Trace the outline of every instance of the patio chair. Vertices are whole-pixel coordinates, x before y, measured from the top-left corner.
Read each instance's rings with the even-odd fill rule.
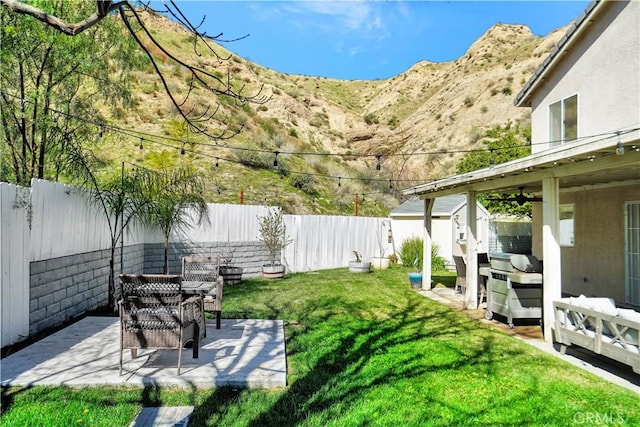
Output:
[[[188,256],[182,258],[182,279],[185,281],[194,281],[211,282],[210,291],[204,295],[204,301],[203,312],[210,312],[215,314],[216,322],[216,329],[220,329],[221,325],[221,317],[224,279],[219,273],[219,269],[220,265],[219,258],[208,256]]]
[[[197,359],[199,342],[205,328],[202,313],[202,297],[194,296],[184,299],[181,289],[181,277],[176,275],[138,275],[120,274],[122,298],[119,302],[120,327],[120,357],[119,364],[121,376],[123,368],[123,353],[124,349],[130,349],[132,358],[137,358],[137,349],[178,349],[177,372],[180,376],[182,349],[188,342],[193,342],[193,357]]]
[[[479,297],[478,306],[480,306],[485,299],[486,301],[486,280],[487,280],[486,276],[481,276],[483,275],[478,274]],[[478,253],[478,269],[485,267],[490,267],[490,262],[487,253]]]
[[[454,291],[456,293],[460,290],[461,293],[464,293],[466,289],[466,265],[463,258],[460,256],[454,256],[453,257],[456,269],[456,279]]]

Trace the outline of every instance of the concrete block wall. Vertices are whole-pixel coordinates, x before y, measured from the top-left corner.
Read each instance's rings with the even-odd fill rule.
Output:
[[[233,266],[243,267],[243,277],[253,277],[261,275],[262,265],[269,262],[268,252],[262,243],[258,241],[244,241],[240,242],[170,243],[168,252],[169,266],[169,274],[181,274],[181,259],[185,256],[218,256],[224,253],[233,252]],[[159,274],[163,272],[164,254],[163,244],[145,244],[145,259],[144,272],[150,274]]]
[[[89,311],[108,305],[108,285],[110,250],[100,250],[44,260],[30,263],[30,306],[29,329],[30,336],[46,329],[58,326],[69,320],[79,317]],[[124,248],[124,271],[142,272],[144,264],[144,245],[135,245]],[[120,248],[116,250],[115,267],[115,273],[119,275],[120,265]]]
[[[61,325],[88,312],[108,305],[108,284],[110,251],[107,249],[54,258],[30,263],[30,304],[29,331],[30,335]],[[169,248],[169,274],[181,274],[181,257],[190,255],[217,256],[223,253],[234,252],[233,265],[243,267],[243,277],[255,277],[261,274],[262,265],[268,262],[268,253],[261,242],[250,241],[246,242],[216,243],[172,243]],[[141,244],[124,247],[123,265],[122,272],[131,274],[154,273],[162,273],[164,258],[163,244]],[[117,247],[115,261],[116,295],[119,291],[119,282],[117,277],[120,273],[120,248]]]

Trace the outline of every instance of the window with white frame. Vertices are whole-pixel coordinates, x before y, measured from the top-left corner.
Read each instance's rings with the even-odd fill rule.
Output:
[[[549,134],[550,146],[555,146],[576,139],[578,135],[578,97],[577,94],[554,103],[549,106]]]
[[[570,247],[574,247],[574,204],[563,204],[559,206],[559,221],[560,219],[559,227],[559,242],[561,246]]]
[[[628,202],[625,206],[625,259],[626,281],[626,302],[640,307],[640,202]]]

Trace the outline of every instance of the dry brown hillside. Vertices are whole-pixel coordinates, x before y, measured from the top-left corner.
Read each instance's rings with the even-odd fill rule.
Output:
[[[285,74],[245,60],[220,48],[232,57],[223,64],[206,56],[189,58],[224,74],[230,71],[235,82],[245,84],[250,91],[260,89],[271,98],[264,104],[237,105],[224,99],[212,99],[196,93],[197,106],[219,105],[219,127],[244,128],[240,134],[225,143],[230,147],[255,147],[266,152],[253,154],[254,160],[237,150],[214,148],[194,135],[190,141],[191,160],[211,176],[211,201],[234,202],[240,189],[256,199],[248,201],[284,204],[288,211],[300,213],[351,213],[354,193],[370,193],[376,202],[360,207],[365,214],[384,214],[399,203],[397,189],[410,186],[405,180],[414,179],[424,181],[451,173],[460,154],[451,151],[480,147],[479,137],[488,127],[509,122],[528,122],[530,110],[513,107],[514,97],[564,32],[562,28],[545,37],[534,36],[526,26],[497,24],[487,30],[458,60],[444,63],[418,62],[405,72],[390,79],[370,81],[350,81]],[[125,124],[150,133],[179,136],[179,123],[160,85],[149,70],[141,70],[134,78],[137,89],[135,112],[124,117]],[[161,17],[149,16],[148,21],[155,35],[171,48],[189,56],[189,35],[173,23]],[[177,153],[165,147],[150,147],[142,153],[132,149],[138,141],[125,141],[124,153],[138,162],[146,164],[178,161]],[[186,88],[184,71],[167,64],[165,70],[175,88]],[[281,157],[288,170],[275,172],[268,167],[276,150],[282,153]],[[231,160],[213,172],[211,156]],[[383,169],[375,171],[376,155],[382,155]],[[431,155],[414,154],[443,151],[450,152]],[[325,153],[321,156],[294,154],[301,153]],[[368,182],[365,178],[375,178],[381,181]],[[338,187],[338,177],[345,178]]]

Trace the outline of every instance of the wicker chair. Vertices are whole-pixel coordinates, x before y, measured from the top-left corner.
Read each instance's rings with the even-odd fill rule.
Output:
[[[486,282],[487,278],[478,274],[478,279],[479,295],[478,306],[480,306],[486,298],[487,289],[486,286]],[[490,267],[490,262],[487,253],[478,253],[478,269],[485,267]]]
[[[466,265],[463,258],[460,256],[454,256],[453,257],[456,269],[456,279],[454,291],[458,293],[459,289],[461,293],[464,293],[466,289]]]
[[[184,299],[181,290],[181,277],[176,275],[134,275],[124,274],[120,276],[122,298],[119,302],[119,312],[121,324],[120,343],[120,376],[123,370],[123,349],[130,349],[132,358],[137,357],[137,350],[149,348],[160,349],[179,349],[177,372],[180,376],[182,349],[187,342],[193,342],[193,357],[197,359],[200,338],[205,330],[202,314],[202,298],[197,296]]]
[[[211,289],[204,297],[204,301],[203,312],[211,312],[215,314],[216,322],[216,329],[220,329],[221,325],[221,318],[223,291],[223,279],[219,272],[220,263],[218,257],[204,256],[188,256],[182,258],[182,279],[185,281],[192,281],[211,282]]]

